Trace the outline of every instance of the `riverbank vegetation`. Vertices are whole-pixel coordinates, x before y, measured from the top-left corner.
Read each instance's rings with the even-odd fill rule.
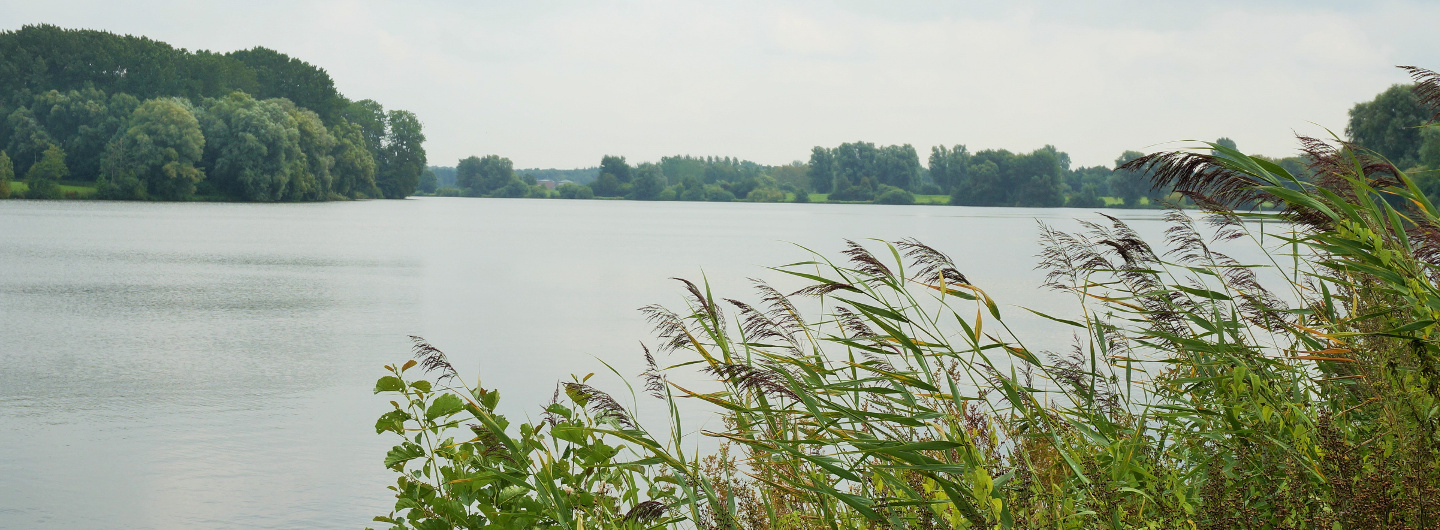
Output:
[[[815,146],[807,161],[771,166],[731,157],[672,156],[632,165],[623,156],[605,155],[597,167],[573,170],[515,170],[510,160],[497,155],[464,158],[454,167],[430,166],[436,176],[433,187],[422,186],[421,194],[470,197],[662,200],[726,202],[808,202],[1098,208],[1159,208],[1170,202],[1194,207],[1184,195],[1166,187],[1152,187],[1153,176],[1125,165],[1145,155],[1130,149],[1119,154],[1113,166],[1073,166],[1069,155],[1050,144],[1024,154],[996,148],[972,152],[964,145],[933,147],[924,165],[912,145],[881,146],[868,142],[852,142],[833,147]],[[1350,112],[1346,141],[1378,153],[1412,175],[1429,197],[1440,199],[1440,178],[1433,170],[1440,168],[1440,134],[1420,127],[1428,117],[1408,85],[1395,85],[1369,102],[1358,103]],[[1304,180],[1309,180],[1311,162],[1303,152],[1291,157],[1259,157]],[[1237,147],[1232,139],[1219,138],[1214,143],[1233,150]]]
[[[1434,528],[1440,519],[1440,214],[1411,175],[1372,151],[1344,142],[1302,138],[1306,175],[1217,142],[1193,150],[1147,155],[1122,165],[1204,208],[1201,216],[1174,209],[1163,242],[1148,242],[1117,218],[1085,223],[1076,233],[1042,227],[1038,261],[1049,287],[1074,296],[1073,313],[1037,314],[1075,337],[1069,350],[1043,351],[1012,333],[1005,319],[1018,310],[993,299],[944,253],[915,240],[848,244],[837,260],[823,255],[772,270],[806,285],[788,294],[759,281],[752,302],[722,297],[703,282],[682,281],[685,306],[643,308],[656,331],[636,386],[671,419],[659,429],[635,420],[639,403],[626,403],[576,377],[562,384],[538,421],[512,423],[497,409],[499,391],[463,381],[438,348],[416,338],[413,361],[390,366],[374,388],[395,400],[374,427],[398,440],[383,464],[397,472],[395,511],[375,519],[397,528],[656,528],[686,525],[706,529],[937,528]],[[679,410],[707,404],[721,417],[700,433],[719,442],[720,450],[700,456]],[[1415,68],[1417,100],[1431,117],[1440,111],[1440,75]],[[1237,245],[1252,246],[1263,259],[1245,264],[1229,256]],[[1280,210],[1254,211],[1260,203],[1276,203]]]
[[[309,201],[363,198],[402,198],[413,193],[426,164],[422,124],[412,112],[385,109],[373,100],[352,101],[342,96],[325,70],[265,47],[221,53],[182,50],[147,38],[39,25],[0,33],[0,146],[12,166],[7,171],[27,184],[13,195],[29,198],[83,198],[172,200]],[[61,178],[79,188],[95,188],[91,193],[63,189]]]

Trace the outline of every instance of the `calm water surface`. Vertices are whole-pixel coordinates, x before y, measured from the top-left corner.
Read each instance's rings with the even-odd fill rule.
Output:
[[[390,406],[369,391],[385,364],[408,358],[408,334],[422,335],[449,353],[455,365],[501,391],[512,415],[533,414],[568,373],[605,372],[598,356],[628,375],[641,371],[637,341],[650,337],[637,308],[655,302],[681,307],[680,288],[668,277],[709,278],[719,295],[748,299],[750,276],[787,284],[782,276],[762,268],[806,259],[793,242],[834,256],[846,239],[916,237],[949,253],[972,281],[1003,303],[1065,313],[1069,298],[1038,289],[1042,273],[1034,270],[1038,220],[1067,228],[1096,213],[1079,210],[914,206],[662,203],[429,198],[401,201],[277,205],[0,201],[0,425],[0,528],[360,528],[390,509],[392,476],[380,463],[392,440],[373,433],[374,418]],[[1042,341],[1062,345],[1067,336],[1010,308],[1007,320]],[[1152,236],[1161,230],[1158,212],[1113,212]],[[603,388],[624,388],[612,375],[598,378]]]

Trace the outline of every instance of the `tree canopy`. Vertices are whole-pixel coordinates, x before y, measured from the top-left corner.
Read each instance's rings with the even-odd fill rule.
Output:
[[[423,127],[417,116],[405,110],[388,110],[373,100],[350,101],[339,93],[325,69],[263,46],[222,54],[205,51],[189,52],[152,39],[91,30],[71,30],[49,25],[35,25],[0,33],[0,148],[8,152],[17,173],[24,175],[54,146],[68,162],[68,177],[80,181],[94,181],[102,198],[181,200],[200,195],[216,198],[261,201],[306,201],[361,198],[402,198],[414,192],[426,165]]]

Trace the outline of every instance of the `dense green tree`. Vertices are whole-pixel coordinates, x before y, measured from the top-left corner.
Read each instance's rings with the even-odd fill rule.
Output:
[[[467,196],[487,196],[507,186],[513,181],[518,181],[514,174],[512,161],[497,155],[488,155],[483,158],[472,156],[462,160],[457,164],[456,177],[456,185],[462,189]]]
[[[357,126],[360,130],[366,146],[375,157],[379,158],[383,149],[388,127],[388,117],[382,105],[372,100],[367,99],[350,103],[342,112],[344,119]]]
[[[955,187],[966,180],[970,163],[970,153],[965,145],[956,145],[949,149],[941,145],[932,147],[932,152],[929,158],[929,167],[931,178],[940,189],[942,193],[948,194],[953,192]]]
[[[571,183],[566,183],[557,187],[557,191],[561,199],[592,199],[594,196],[592,189],[587,186]]]
[[[122,93],[108,98],[105,93],[92,87],[86,87],[81,90],[71,90],[67,92],[52,90],[35,96],[29,105],[34,117],[56,143],[65,149],[73,178],[89,180],[98,176],[100,162],[108,143],[123,127],[139,103],[134,97]]]
[[[618,197],[623,195],[623,185],[615,174],[607,172],[603,172],[591,185],[595,195],[599,197]]]
[[[201,168],[212,177],[201,183],[204,192],[248,200],[318,200],[382,196],[403,196],[415,187],[422,169],[414,166],[424,159],[422,130],[414,114],[389,112],[373,100],[350,102],[340,95],[325,70],[274,50],[258,48],[221,54],[205,51],[191,52],[145,38],[41,25],[0,32],[0,148],[8,151],[21,175],[53,144],[64,149],[73,179],[97,179],[111,141],[117,139],[142,100],[181,96],[200,108],[195,114],[209,140]],[[144,181],[134,179],[124,195],[144,196]],[[293,125],[275,115],[275,103],[288,113]],[[250,103],[232,101],[236,93],[249,94]]]
[[[1214,143],[1218,145],[1233,150],[1237,149],[1237,145],[1235,141],[1227,137],[1220,137]]]
[[[30,167],[26,174],[25,180],[28,188],[25,198],[36,199],[53,199],[60,198],[59,181],[67,176],[69,171],[65,163],[65,153],[61,147],[51,144],[43,153],[41,159]]]
[[[827,194],[834,190],[834,183],[836,176],[836,167],[834,156],[829,149],[816,145],[812,150],[809,162],[809,178],[811,189],[818,193]]]
[[[950,205],[984,206],[1005,205],[1009,196],[1009,184],[1005,179],[1008,175],[1009,166],[1015,155],[1005,150],[984,150],[975,154],[970,165],[965,171],[965,178],[956,185],[951,194]]]
[[[1126,150],[1121,156],[1116,159],[1116,169],[1108,180],[1110,195],[1121,199],[1127,208],[1138,207],[1140,198],[1145,197],[1151,194],[1151,182],[1147,175],[1143,173],[1119,168],[1125,163],[1143,156],[1142,152]]]
[[[1429,169],[1434,170],[1440,170],[1440,126],[1434,125],[1421,128],[1421,145],[1417,153],[1420,164]]]
[[[4,149],[12,156],[17,173],[26,174],[33,164],[37,163],[49,147],[58,145],[36,118],[31,110],[26,107],[19,107],[8,116],[6,125],[9,130],[9,140]]]
[[[1016,157],[1011,169],[1015,187],[1011,204],[1029,207],[1057,207],[1065,204],[1062,160],[1053,146],[1046,146],[1027,155]]]
[[[623,156],[604,155],[601,160],[600,171],[601,175],[608,174],[614,175],[619,183],[624,184],[630,183],[632,179],[631,168]]]
[[[873,166],[874,176],[879,184],[896,187],[906,191],[917,188],[921,182],[921,167],[916,150],[910,144],[886,146],[878,149]]]
[[[909,191],[899,188],[887,186],[873,201],[878,204],[901,205],[905,205],[914,204],[915,200],[914,195]]]
[[[13,192],[11,184],[14,179],[14,171],[12,162],[8,155],[5,151],[0,151],[0,200],[9,199]]]
[[[101,31],[65,29],[48,25],[36,25],[0,33],[0,94],[18,94],[26,90],[36,95],[51,90],[68,91],[91,87],[109,94],[126,93],[141,99],[176,96],[196,101],[208,97],[222,97],[237,90],[259,95],[263,98],[286,97],[328,116],[337,101],[343,102],[325,71],[268,50],[258,49],[222,55],[205,51],[191,52],[143,37],[123,36]]]
[[[328,130],[319,116],[311,110],[297,107],[287,99],[273,100],[282,106],[294,121],[299,133],[298,140],[300,151],[300,157],[292,162],[291,181],[287,191],[286,200],[295,201],[316,201],[329,199],[333,183],[332,170],[335,164],[333,153],[338,142]]]
[[[779,185],[790,185],[796,190],[807,190],[811,189],[808,176],[809,168],[807,164],[798,161],[786,165],[776,166],[770,169],[770,175]]]
[[[108,146],[97,184],[99,194],[105,198],[141,199],[149,197],[165,200],[185,200],[194,194],[197,183],[204,179],[204,172],[195,166],[201,162],[204,151],[205,139],[187,101],[169,98],[149,100],[135,110],[127,122],[124,129]]]
[[[351,198],[380,198],[380,192],[375,182],[375,175],[377,166],[373,151],[369,149],[362,129],[342,117],[331,130],[335,140],[335,147],[332,153],[334,160],[332,186],[332,191],[340,197]]]
[[[408,111],[392,110],[386,114],[388,129],[384,148],[381,155],[377,177],[377,185],[385,198],[400,199],[412,194],[417,187],[420,175],[426,166],[426,153],[423,147],[425,139],[420,121],[414,114]]]
[[[639,200],[657,200],[662,192],[666,189],[668,182],[660,165],[645,163],[634,168],[631,191],[628,198]]]
[[[1420,127],[1431,118],[1432,113],[1421,106],[1410,85],[1393,85],[1370,101],[1356,104],[1349,112],[1349,121],[1345,131],[1350,141],[1380,154],[1401,168],[1409,168],[1419,164],[1419,152],[1422,141]]]
[[[1098,191],[1098,187],[1092,183],[1086,183],[1078,192],[1070,197],[1064,206],[1078,208],[1103,208],[1105,204]]]
[[[251,93],[261,99],[284,98],[316,113],[329,123],[334,123],[348,104],[335,88],[333,80],[324,70],[301,60],[276,51],[261,47],[232,52],[226,55],[253,69],[256,89]]]
[[[431,194],[435,193],[439,186],[438,179],[435,172],[429,168],[425,169],[420,178],[417,190],[422,193]]]
[[[220,99],[209,101],[209,105],[198,117],[205,140],[204,172],[220,192],[246,200],[268,202],[286,199],[292,172],[303,158],[298,124],[279,102],[271,100],[258,100],[246,94],[237,92]]]

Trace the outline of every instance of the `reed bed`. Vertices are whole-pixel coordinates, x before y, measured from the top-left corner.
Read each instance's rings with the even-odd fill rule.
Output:
[[[918,241],[853,243],[834,260],[816,253],[811,260],[772,269],[808,283],[791,294],[757,281],[752,301],[717,297],[705,283],[684,282],[684,308],[644,307],[658,339],[638,382],[671,413],[663,431],[649,431],[612,397],[579,378],[560,385],[542,421],[515,426],[495,412],[499,393],[463,384],[440,351],[417,337],[414,361],[390,367],[375,389],[396,397],[375,428],[402,438],[384,462],[397,473],[395,512],[375,519],[398,528],[697,528],[713,529],[1005,528],[1440,528],[1440,340],[1440,214],[1406,174],[1345,142],[1301,138],[1315,177],[1301,180],[1275,164],[1220,145],[1149,156],[1129,163],[1202,207],[1202,217],[1172,210],[1164,241],[1152,245],[1119,219],[1087,223],[1075,233],[1043,228],[1038,264],[1048,272],[1047,287],[1074,294],[1073,314],[1040,316],[1074,331],[1074,346],[1063,353],[1036,351],[1006,327],[1005,310],[942,252]],[[708,402],[723,416],[722,429],[702,433],[722,441],[714,455],[687,454],[679,411],[686,401]],[[1220,249],[1259,244],[1267,260],[1243,264]],[[1411,68],[1422,96],[1440,95],[1440,75]],[[1284,210],[1263,212],[1245,208],[1269,202]]]

